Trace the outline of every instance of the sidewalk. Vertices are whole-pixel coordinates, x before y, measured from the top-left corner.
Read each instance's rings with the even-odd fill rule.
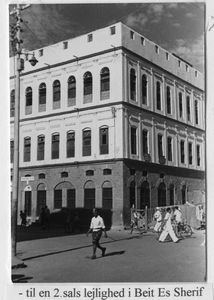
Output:
[[[18,242],[17,247],[17,256],[24,261],[27,260],[38,257],[42,257],[47,255],[60,253],[90,247],[92,246],[91,237],[90,233],[87,238],[86,233],[81,233],[83,234],[68,235],[53,237],[31,240]],[[116,242],[122,240],[128,240],[139,237],[139,232],[133,232],[133,234],[130,234],[130,230],[111,229],[111,230],[107,232],[108,238],[101,237],[101,244]],[[143,235],[155,235],[148,231],[147,233],[143,233]]]

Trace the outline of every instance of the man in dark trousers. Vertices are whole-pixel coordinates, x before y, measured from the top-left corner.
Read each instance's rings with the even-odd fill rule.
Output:
[[[87,237],[89,233],[92,232],[92,236],[93,252],[92,259],[96,259],[96,249],[99,248],[102,252],[102,256],[106,256],[105,255],[106,248],[100,246],[99,241],[102,235],[102,232],[103,230],[106,238],[107,236],[103,219],[101,216],[100,217],[96,208],[94,210],[93,208],[93,213],[94,217],[91,220],[90,228],[88,232],[87,233]]]

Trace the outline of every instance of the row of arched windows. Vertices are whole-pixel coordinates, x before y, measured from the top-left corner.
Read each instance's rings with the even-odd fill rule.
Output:
[[[130,90],[130,99],[134,101],[138,100],[137,99],[137,80],[136,71],[133,67],[132,69],[131,67],[129,76],[130,76],[129,82]],[[145,105],[149,105],[148,100],[148,78],[146,74],[142,74],[141,77],[141,92],[142,104]],[[157,80],[156,79],[155,86],[155,93],[156,105],[156,109],[160,111],[162,110],[162,100],[161,81]],[[171,115],[172,113],[172,89],[168,84],[166,87],[166,110],[167,114]],[[180,119],[184,118],[184,103],[183,96],[182,92],[178,92],[178,103],[179,117]],[[187,121],[190,122],[192,121],[191,112],[191,106],[190,97],[188,94],[186,97],[186,111]],[[194,116],[195,124],[198,125],[199,123],[198,104],[198,100],[195,99],[194,104]]]
[[[175,186],[174,184],[170,184],[168,188],[168,189],[167,188],[165,183],[161,182],[157,187],[157,199],[158,201],[157,206],[175,205]],[[141,209],[145,209],[145,207],[150,208],[151,206],[151,199],[150,195],[151,189],[149,182],[145,180],[141,184],[138,188],[139,188],[139,198],[140,202],[139,203],[139,208]],[[130,208],[137,205],[135,202],[136,202],[136,184],[134,180],[130,183],[129,188],[129,196]],[[181,188],[181,203],[179,204],[185,204],[186,200],[186,185],[182,185]],[[168,198],[167,196],[167,189],[168,190]],[[168,205],[167,202],[167,197],[168,199]]]
[[[105,67],[100,70],[100,99],[103,100],[110,98],[110,73],[109,68]],[[92,102],[93,96],[93,77],[91,72],[88,71],[83,74],[83,103],[88,103]],[[76,105],[76,79],[73,75],[68,78],[67,83],[67,107]],[[46,83],[42,82],[39,86],[38,91],[38,104],[39,104],[38,108],[39,112],[46,111],[47,91],[47,87]],[[53,109],[60,108],[61,96],[61,84],[60,80],[55,80],[52,85]],[[33,92],[32,87],[28,86],[25,90],[25,114],[31,114],[32,112],[33,96]],[[10,114],[12,118],[14,116],[15,102],[15,90],[12,90],[10,95],[11,103],[11,107]]]
[[[107,154],[109,153],[109,126],[103,126],[99,128],[99,145],[100,155]],[[82,132],[82,156],[91,156],[92,140],[91,141],[92,134],[90,128],[85,128]],[[76,142],[75,137],[75,131],[71,130],[66,133],[66,157],[69,158],[75,157],[76,152],[75,147]],[[51,159],[60,159],[60,135],[57,131],[51,135]],[[37,160],[40,161],[45,159],[45,136],[46,135],[42,134],[37,137]],[[24,141],[23,162],[27,162],[31,161],[31,137],[24,137]],[[15,151],[12,147],[11,152]],[[12,155],[13,157],[13,152]]]
[[[53,196],[53,209],[61,209],[63,205],[63,194],[65,195],[66,201],[65,205],[69,208],[73,209],[77,207],[76,198],[76,189],[74,185],[67,181],[65,181],[60,183],[55,186]],[[84,192],[84,208],[89,209],[93,209],[96,205],[96,189],[94,181],[90,180],[85,183],[83,188]],[[113,206],[113,192],[112,183],[109,181],[104,181],[102,184],[102,208],[105,209],[111,210]],[[37,198],[36,213],[38,217],[40,215],[41,209],[47,205],[47,189],[45,183],[40,183],[37,187]],[[31,191],[25,191],[25,209],[27,213],[27,216],[31,216],[32,212],[32,202]]]

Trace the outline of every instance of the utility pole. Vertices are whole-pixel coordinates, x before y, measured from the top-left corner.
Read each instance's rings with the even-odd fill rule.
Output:
[[[16,15],[15,35],[13,41],[15,44],[16,63],[15,67],[16,71],[15,76],[15,103],[14,126],[14,150],[13,173],[12,195],[11,212],[11,235],[12,245],[11,243],[12,251],[12,266],[15,265],[17,266],[23,263],[16,257],[17,253],[16,249],[17,237],[17,218],[18,208],[19,186],[19,130],[20,108],[20,73],[24,68],[24,59],[21,58],[22,50],[21,43],[22,45],[21,34],[21,21],[22,23],[21,15],[21,11],[31,5],[27,5],[20,7],[20,4],[16,4],[16,10],[11,13]],[[33,57],[29,61],[33,67],[37,62],[37,61],[32,53]]]
[[[19,124],[20,102],[20,80],[21,62],[20,58],[21,54],[21,25],[20,6],[18,3],[15,11],[16,15],[16,41],[15,39],[16,47],[16,71],[15,78],[16,76],[15,83],[15,104],[14,127],[14,151],[13,174],[12,196],[11,213],[11,228],[12,250],[12,258],[13,260],[16,256],[17,226],[17,220],[18,200],[19,188],[18,190],[19,182]]]

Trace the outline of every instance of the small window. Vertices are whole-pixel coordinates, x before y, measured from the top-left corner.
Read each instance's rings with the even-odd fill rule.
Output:
[[[164,176],[164,173],[161,173],[160,176],[160,178],[164,178],[165,174]]]
[[[196,69],[195,72],[195,77],[198,77],[198,73]]]
[[[43,173],[40,173],[38,176],[39,179],[45,179],[46,177],[47,176]]]
[[[115,26],[111,26],[113,27],[110,27],[110,34],[113,35],[116,33],[116,29]]]
[[[169,60],[169,54],[170,53],[166,52],[166,60]]]
[[[155,51],[158,55],[159,53],[159,48],[156,44],[155,46]]]
[[[68,47],[68,41],[64,41],[63,44],[63,49],[67,49]]]
[[[111,175],[112,174],[112,170],[107,168],[103,170],[103,175]]]
[[[178,66],[181,67],[181,62],[182,61],[178,60]]]
[[[130,31],[130,37],[133,41],[134,39],[134,32],[132,31]]]
[[[87,170],[86,172],[86,176],[94,176],[94,170]]]
[[[141,37],[141,45],[145,45],[145,41],[144,37]]]
[[[92,42],[93,40],[93,35],[92,34],[88,34],[87,39],[88,42]]]
[[[43,49],[40,49],[39,51],[39,55],[40,57],[43,56]]]
[[[68,172],[61,172],[61,178],[65,178],[68,177]]]

